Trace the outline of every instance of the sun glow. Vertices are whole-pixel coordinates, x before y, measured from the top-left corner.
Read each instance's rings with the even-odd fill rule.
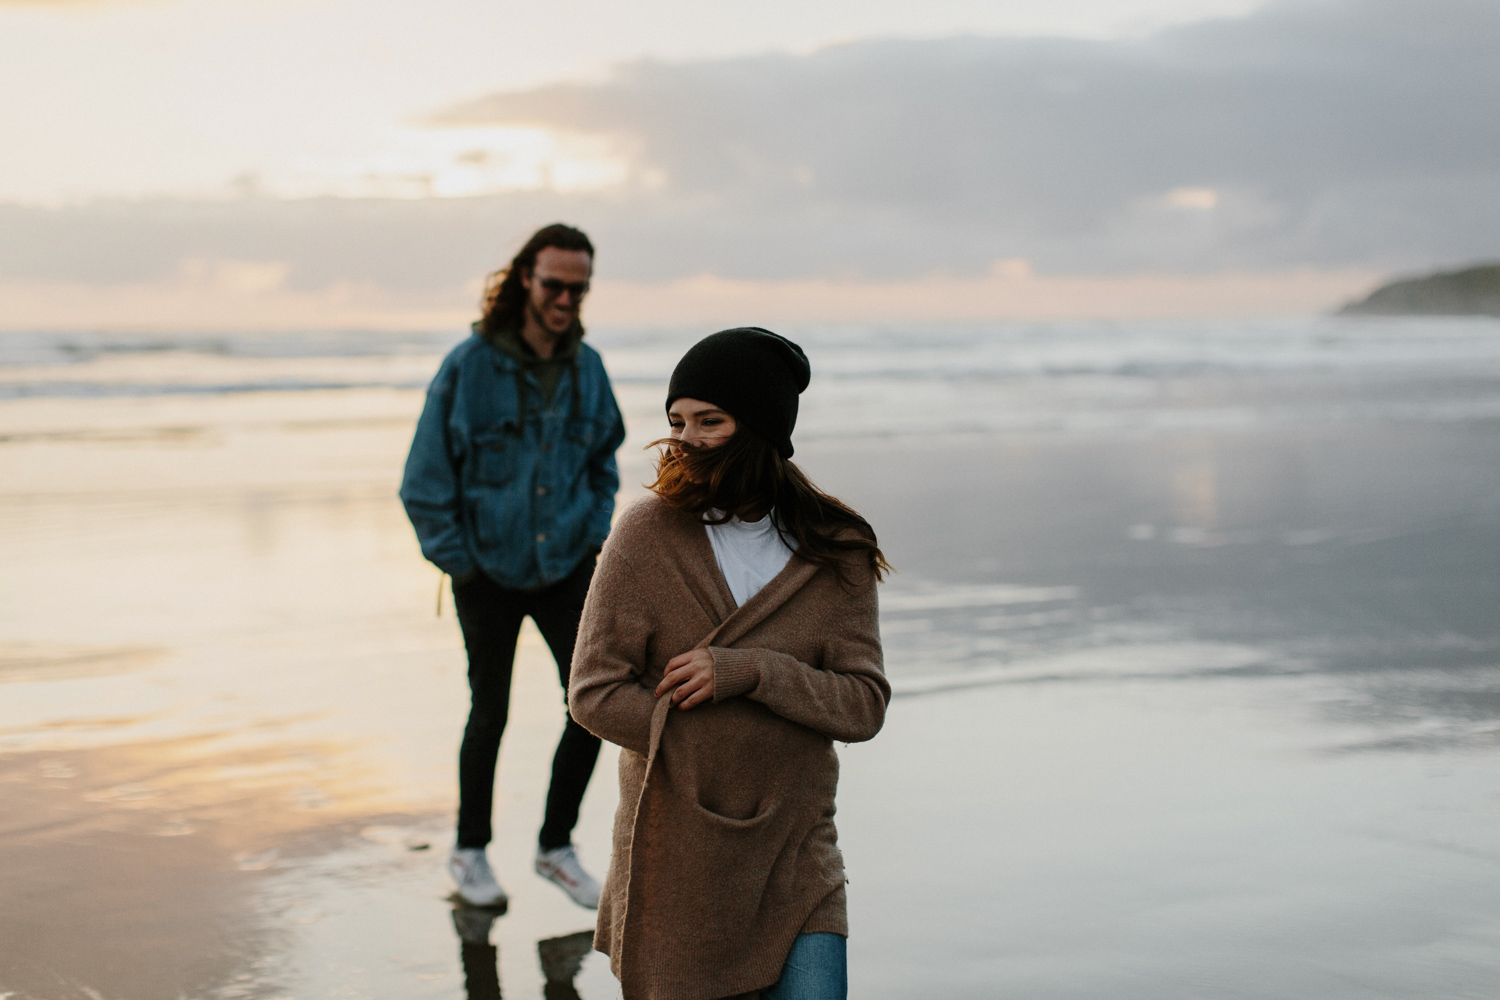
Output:
[[[628,173],[628,165],[597,140],[540,128],[491,126],[437,129],[401,127],[378,149],[345,157],[296,160],[282,175],[254,179],[256,192],[290,198],[317,197],[417,199],[471,197],[518,191],[580,192],[622,184]]]

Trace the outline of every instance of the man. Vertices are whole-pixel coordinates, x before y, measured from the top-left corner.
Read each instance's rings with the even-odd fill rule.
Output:
[[[431,383],[399,491],[426,557],[452,578],[453,593],[468,657],[471,707],[459,754],[460,801],[457,838],[449,865],[461,898],[477,906],[504,907],[508,901],[488,862],[495,767],[507,713],[517,633],[525,616],[531,616],[556,660],[566,699],[571,657],[595,560],[609,530],[619,479],[614,454],[625,436],[623,422],[600,356],[583,341],[579,312],[591,278],[594,247],[581,231],[558,223],[535,232],[507,268],[492,276],[474,335],[450,352]],[[535,868],[584,907],[597,908],[600,884],[582,868],[570,838],[597,757],[600,742],[569,717],[556,751]]]

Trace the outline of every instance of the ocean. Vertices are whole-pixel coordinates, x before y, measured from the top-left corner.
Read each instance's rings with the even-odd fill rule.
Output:
[[[796,461],[869,518],[897,572],[882,591],[882,631],[895,697],[886,730],[872,743],[844,748],[839,823],[850,876],[851,980],[856,997],[1483,996],[1500,980],[1500,826],[1500,320],[1317,317],[1276,321],[833,325],[777,328],[806,348],[815,377],[800,406]],[[0,334],[0,854],[0,988],[29,996],[452,997],[488,995],[617,996],[605,962],[587,957],[565,995],[538,958],[592,922],[529,872],[530,844],[562,711],[555,670],[535,633],[523,636],[499,785],[495,864],[514,904],[492,927],[444,901],[455,751],[466,699],[458,629],[394,496],[425,383],[462,331],[408,334]],[[641,495],[672,364],[704,330],[594,330],[627,420],[620,503]],[[604,865],[614,801],[613,758],[605,755],[576,838],[587,864]]]

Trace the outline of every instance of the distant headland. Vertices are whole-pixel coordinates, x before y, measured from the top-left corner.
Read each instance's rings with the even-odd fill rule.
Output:
[[[1361,300],[1350,302],[1336,311],[1341,315],[1479,315],[1500,316],[1500,263],[1490,263],[1453,271],[1440,272],[1421,277],[1399,279],[1386,283]]]

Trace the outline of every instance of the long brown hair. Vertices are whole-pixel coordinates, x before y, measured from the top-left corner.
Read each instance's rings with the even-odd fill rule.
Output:
[[[536,231],[508,265],[487,277],[482,303],[481,333],[489,335],[501,328],[519,326],[523,319],[528,292],[522,283],[522,275],[530,275],[541,250],[551,247],[569,251],[586,251],[592,259],[595,253],[591,240],[580,230],[561,223],[554,223]]]
[[[723,524],[735,517],[753,522],[775,511],[774,524],[784,539],[795,541],[795,555],[818,566],[834,567],[845,585],[857,585],[849,567],[866,562],[878,582],[892,571],[868,522],[845,503],[817,488],[795,463],[783,458],[768,440],[742,425],[727,443],[713,448],[693,448],[669,438],[660,440],[647,447],[660,447],[655,480],[649,487],[670,507],[696,515],[711,524]]]

